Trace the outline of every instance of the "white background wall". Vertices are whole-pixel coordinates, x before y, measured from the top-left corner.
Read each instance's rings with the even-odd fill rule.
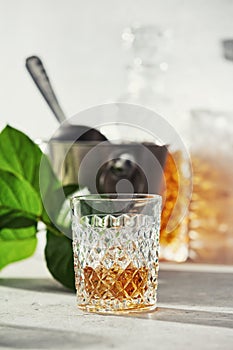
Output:
[[[121,45],[121,30],[136,20],[144,24],[152,23],[172,30],[174,43],[170,69],[167,75],[167,86],[169,94],[182,114],[188,118],[189,109],[200,107],[218,109],[233,110],[233,62],[223,60],[220,39],[229,37],[233,39],[233,0],[97,0],[0,0],[0,129],[8,122],[26,132],[34,138],[41,137],[48,138],[58,126],[53,116],[36,89],[24,66],[25,57],[34,54],[39,55],[43,60],[65,112],[70,116],[89,106],[115,100],[125,88],[124,55]]]

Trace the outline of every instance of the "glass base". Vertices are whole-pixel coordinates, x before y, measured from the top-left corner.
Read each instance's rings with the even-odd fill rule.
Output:
[[[112,314],[119,315],[132,313],[147,312],[157,311],[157,306],[156,304],[152,305],[147,304],[149,305],[141,304],[143,305],[140,305],[122,309],[115,309],[107,307],[103,307],[92,305],[77,305],[79,309],[83,310],[82,311],[94,313],[103,314]]]

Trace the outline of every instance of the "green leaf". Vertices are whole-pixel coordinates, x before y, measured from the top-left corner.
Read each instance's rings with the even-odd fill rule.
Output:
[[[73,194],[79,190],[80,190],[80,188],[78,184],[71,184],[63,186],[63,190],[66,198],[67,197],[68,197]]]
[[[69,196],[73,194],[79,190],[79,186],[76,184],[71,184],[65,186],[54,193],[56,200],[56,204],[55,202],[54,208],[56,208],[56,213],[55,220],[56,222],[60,227],[63,232],[66,232],[66,235],[70,236],[71,234],[71,226],[70,207],[70,203]],[[63,193],[59,193],[59,191],[61,192]]]
[[[28,182],[22,179],[20,179],[13,174],[7,171],[0,170],[0,228],[4,228],[11,227],[17,228],[30,226],[36,222],[38,217],[42,215],[42,206],[40,198],[36,192]]]
[[[57,214],[62,204],[61,201],[64,197],[64,195],[61,184],[58,180],[52,169],[50,162],[45,154],[42,156],[40,168],[38,171],[40,171],[40,175],[39,179],[40,183],[40,193],[43,204],[43,210],[42,217],[43,221],[48,222],[55,222]]]
[[[62,187],[56,188],[58,186],[53,186],[53,184],[51,184],[51,189],[47,191],[47,192],[43,197],[43,203],[45,207],[45,209],[42,217],[46,222],[48,217],[50,221],[55,222],[56,222],[58,216],[62,206],[66,198],[63,190]]]
[[[53,214],[54,208],[53,204],[56,203],[56,199],[51,194],[58,189],[61,185],[53,171],[49,160],[46,155],[43,154],[38,146],[26,135],[18,130],[8,126],[0,133],[0,169],[11,172],[21,179],[27,180],[36,191],[46,205],[46,208],[43,209],[43,219],[48,222]],[[48,214],[46,211],[47,208]]]
[[[31,215],[26,212],[18,210],[1,210],[1,206],[0,208],[0,229],[7,228],[13,228],[15,229],[20,228],[24,228],[29,227],[35,225],[38,221],[36,217]]]
[[[0,134],[0,169],[2,169],[11,172],[20,177],[26,179],[39,193],[39,170],[42,154],[40,149],[30,138],[20,131],[9,126],[6,126]]]
[[[37,243],[37,239],[35,235],[36,231],[36,227],[29,227],[31,228],[16,229],[18,230],[4,229],[0,230],[0,269],[1,269],[10,263],[18,261],[26,258],[31,256],[34,252],[36,248]]]
[[[17,176],[28,181],[41,197],[41,198],[47,205],[49,210],[53,210],[53,203],[49,204],[51,193],[61,186],[61,185],[53,171],[49,160],[46,155],[44,155],[38,146],[26,135],[18,130],[11,127],[12,126],[7,126],[0,134],[0,169],[2,169],[11,172]],[[50,214],[48,216],[45,209],[43,211],[43,216],[48,222]]]
[[[45,250],[45,255],[47,263],[47,267],[55,279],[65,286],[73,290],[75,289],[74,280],[74,266],[73,261],[72,240],[68,238],[64,235],[60,236],[53,234],[55,233],[50,232],[48,227],[47,238],[47,242]],[[77,191],[80,187],[76,184],[71,184],[58,189],[51,194],[50,199],[50,205],[52,204],[54,210],[53,214],[58,228],[59,226],[61,231],[66,233],[68,236],[71,235],[71,229],[70,210],[69,201],[65,198]]]
[[[34,142],[23,133],[9,126],[7,126],[0,134],[0,227],[2,235],[0,238],[1,265],[4,266],[9,263],[31,255],[35,249],[36,239],[34,236],[27,237],[27,233],[32,229],[31,225],[34,225],[32,230],[36,230],[35,225],[38,220],[42,219],[47,226],[48,231],[50,227],[52,231],[47,233],[47,242],[45,253],[48,267],[53,276],[66,286],[70,288],[74,289],[73,255],[72,250],[72,242],[64,235],[59,236],[59,230],[51,223],[56,221],[63,205],[66,196],[77,190],[77,186],[70,185],[64,191],[61,185],[54,173],[48,159]],[[17,240],[17,234],[20,227],[24,227],[24,231],[19,231],[25,233],[26,237]],[[69,221],[65,231],[70,231]],[[2,237],[8,237],[4,241]],[[9,254],[7,254],[7,246],[9,250]],[[62,218],[61,227],[64,221]],[[15,228],[10,230],[5,228]]]
[[[70,289],[75,290],[74,266],[73,257],[72,244],[72,240],[64,236],[57,236],[53,234],[48,231],[47,234],[47,242],[45,250],[45,255],[48,268],[53,277],[66,287]]]

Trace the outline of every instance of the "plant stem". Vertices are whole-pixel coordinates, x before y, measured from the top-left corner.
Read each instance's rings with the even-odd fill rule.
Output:
[[[58,236],[65,236],[50,222],[45,221],[42,217],[40,217],[36,220],[39,222],[41,222],[45,224],[48,231],[49,231],[55,235]]]

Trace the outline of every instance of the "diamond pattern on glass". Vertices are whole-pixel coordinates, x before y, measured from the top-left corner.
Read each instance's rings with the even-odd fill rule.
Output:
[[[94,311],[109,310],[119,310],[136,309],[139,304],[141,308],[156,304],[156,297],[158,270],[158,259],[159,221],[155,222],[150,216],[139,214],[124,214],[119,216],[105,215],[106,216],[96,215],[82,217],[79,222],[77,218],[73,218],[73,240],[74,260],[78,305]]]

